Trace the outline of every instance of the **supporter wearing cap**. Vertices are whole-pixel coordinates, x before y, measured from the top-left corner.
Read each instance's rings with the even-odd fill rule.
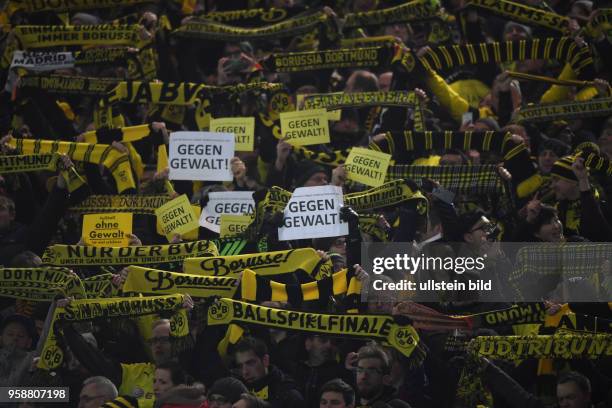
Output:
[[[240,380],[230,377],[226,377],[218,380],[214,383],[208,392],[208,401],[210,408],[229,408],[240,399],[242,394],[249,392],[245,386]]]
[[[273,408],[284,408],[288,407],[297,408],[301,408],[306,406],[303,397],[297,389],[296,383],[277,368],[270,364],[270,357],[266,346],[261,340],[251,337],[247,337],[242,339],[236,346],[234,350],[234,359],[241,376],[250,392],[263,399],[269,402]]]
[[[578,235],[593,241],[607,242],[612,234],[612,228],[604,216],[605,212],[596,198],[589,180],[588,170],[584,165],[584,159],[580,157],[566,156],[555,162],[551,170],[552,180],[552,186],[558,205],[559,215],[564,227],[565,236]]]

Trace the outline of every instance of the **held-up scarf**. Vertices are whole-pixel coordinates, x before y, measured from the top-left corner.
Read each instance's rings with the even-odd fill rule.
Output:
[[[89,299],[116,297],[118,294],[118,290],[112,283],[113,273],[103,273],[103,274],[91,276],[82,280],[85,291],[86,297]]]
[[[179,293],[188,294],[195,298],[206,298],[215,296],[233,298],[240,281],[239,277],[226,277],[206,276],[172,272],[135,266],[132,265],[127,268],[128,274],[122,289],[124,293],[128,293],[132,292],[150,295],[169,294]]]
[[[570,37],[561,37],[557,38],[538,38],[527,40],[457,45],[433,47],[420,58],[422,64],[432,70],[438,70],[447,69],[468,64],[484,64],[493,62],[497,63],[535,59],[551,59],[568,63],[579,78],[582,74],[593,69],[593,59],[589,47],[581,47]]]
[[[13,30],[22,49],[83,45],[102,45],[106,46],[110,45],[119,46],[123,45],[130,46],[136,45],[140,42],[139,35],[140,27],[138,24],[117,26],[108,24],[94,25],[64,26],[57,25],[39,26],[25,25],[15,26]]]
[[[32,75],[28,74],[20,78],[18,85],[19,88],[29,89],[40,89],[52,94],[76,94],[81,95],[104,96],[119,82],[117,78],[101,78],[59,75]]]
[[[98,143],[105,144],[111,144],[115,141],[120,142],[133,142],[144,138],[150,135],[151,132],[148,124],[134,126],[121,128],[105,129],[100,129],[83,133],[84,142],[94,144]]]
[[[466,7],[474,7],[478,9],[485,10],[497,15],[508,18],[513,21],[517,21],[532,25],[540,26],[566,33],[569,33],[569,18],[552,12],[536,8],[517,2],[505,0],[468,0],[464,3]]]
[[[216,22],[211,20],[197,19],[190,20],[173,32],[174,35],[184,37],[201,39],[227,41],[248,41],[273,39],[296,36],[309,33],[317,29],[328,20],[327,15],[321,11],[316,12],[308,12],[277,23],[258,28],[245,28],[232,26]]]
[[[35,301],[51,301],[59,295],[66,297],[73,296],[79,298],[85,298],[85,293],[81,279],[67,268],[53,267],[39,267],[35,268],[0,268],[0,295],[13,298],[30,300]]]
[[[272,54],[263,64],[266,69],[272,72],[298,72],[327,69],[367,67],[383,67],[387,65],[392,53],[392,47],[361,47],[350,49],[339,49],[318,51],[280,53]]]
[[[372,26],[376,27],[398,23],[417,22],[429,19],[442,17],[439,3],[431,0],[414,0],[398,6],[377,10],[347,14],[342,28],[358,28]]]
[[[58,167],[58,162],[61,157],[57,154],[34,154],[30,155],[0,156],[0,174],[27,172],[38,171],[56,171]]]
[[[312,277],[317,276],[319,270],[325,263],[313,248],[298,248],[300,249],[230,256],[222,256],[198,258],[186,258],[183,263],[183,272],[196,275],[221,277],[226,276],[236,276],[246,268],[261,276],[295,273],[302,271]]]
[[[612,162],[606,156],[597,154],[592,152],[588,153],[582,151],[577,154],[577,157],[583,157],[585,160],[584,165],[591,170],[599,173],[608,177],[612,176]]]
[[[92,195],[77,205],[68,209],[74,212],[83,214],[94,213],[119,212],[130,212],[136,214],[155,215],[155,210],[172,199],[168,196],[164,195]]]
[[[469,351],[480,356],[503,360],[521,360],[529,358],[583,359],[600,359],[612,356],[612,334],[589,334],[559,333],[554,335],[520,336],[483,336],[473,339],[468,346]]]
[[[62,12],[73,12],[78,10],[99,9],[122,7],[126,7],[146,3],[151,3],[153,0],[93,0],[74,0],[62,2],[27,0],[10,0],[11,6],[10,8],[12,12],[20,10],[26,13],[32,13],[49,11],[57,13]]]
[[[469,194],[499,194],[505,192],[499,176],[496,165],[491,164],[489,165],[426,166],[412,165],[392,165],[388,167],[386,178],[387,180],[400,179],[410,179],[416,182],[420,187],[423,178],[434,180],[438,182],[445,188],[454,192]]]
[[[64,307],[55,307],[48,336],[45,340],[38,367],[42,369],[49,370],[59,367],[63,361],[63,352],[57,341],[61,330],[58,326],[58,323],[78,322],[99,319],[114,319],[124,317],[134,317],[166,313],[173,313],[171,320],[171,337],[185,337],[189,333],[187,313],[183,307],[184,295],[173,295],[136,298],[121,298],[74,300]]]
[[[208,308],[208,325],[224,325],[232,323],[242,323],[253,324],[287,330],[317,333],[334,336],[377,339],[395,348],[409,359],[409,366],[419,366],[425,355],[425,349],[421,344],[417,333],[412,326],[395,323],[394,317],[381,315],[338,315],[291,311],[260,306],[228,299],[220,299]]]
[[[258,275],[249,269],[245,269],[242,274],[241,289],[241,299],[248,301],[255,301],[259,302],[268,301],[287,302],[296,307],[300,306],[304,301],[310,301],[324,299],[334,296],[343,295],[347,294],[347,304],[352,304],[359,299],[362,285],[360,281],[354,276],[349,277],[347,269],[343,269],[329,277],[322,278],[316,281],[300,284],[286,284],[273,281]]]
[[[276,23],[289,17],[293,17],[291,10],[287,10],[282,8],[273,8],[268,9],[258,8],[236,10],[220,11],[211,11],[204,15],[205,19],[221,23],[231,23],[243,25],[268,25],[271,23]]]
[[[331,110],[345,108],[354,108],[374,106],[414,106],[414,101],[409,97],[414,92],[406,91],[394,91],[384,92],[381,91],[377,92],[336,93],[328,94],[309,94],[304,96],[304,109],[324,109]]]
[[[211,241],[194,241],[178,244],[119,247],[101,247],[70,245],[53,245],[47,248],[43,255],[43,262],[54,265],[65,266],[111,265],[149,264],[165,263],[183,260],[188,257],[201,256],[217,256],[217,249]]]
[[[570,120],[593,117],[608,116],[612,114],[612,98],[600,98],[582,102],[568,102],[555,104],[537,105],[528,106],[519,110],[516,121],[521,122],[544,122],[560,120]]]
[[[114,177],[119,192],[135,187],[135,182],[132,173],[128,155],[121,153],[109,145],[67,142],[57,140],[23,139],[17,139],[11,138],[8,145],[23,153],[27,154],[50,153],[60,153],[68,155],[72,160],[79,161],[83,161],[96,164],[101,164],[108,168]]]

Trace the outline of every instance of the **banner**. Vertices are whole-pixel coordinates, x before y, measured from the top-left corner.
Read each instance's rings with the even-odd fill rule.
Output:
[[[18,10],[22,10],[27,13],[32,13],[48,11],[57,13],[64,12],[73,12],[77,10],[99,9],[123,7],[127,7],[141,4],[155,2],[152,0],[72,0],[68,1],[38,0],[12,0],[13,6]]]
[[[132,213],[113,213],[111,214],[90,214],[84,215],[83,220],[82,234],[83,240],[86,245],[101,247],[127,247],[129,243],[128,235],[132,233]]]
[[[47,248],[43,255],[43,262],[53,265],[66,266],[111,265],[150,264],[165,263],[179,261],[189,257],[208,256],[214,256],[218,253],[214,244],[209,241],[195,241],[177,244],[140,246],[132,246],[119,248],[70,245],[53,245]]]
[[[94,78],[77,76],[61,75],[54,74],[52,75],[30,75],[28,74],[20,78],[19,84],[19,88],[25,88],[40,89],[52,94],[75,94],[82,95],[103,96],[118,83],[117,78]]]
[[[295,189],[284,211],[284,217],[283,226],[278,228],[278,235],[280,241],[314,238],[332,237],[348,235],[348,225],[340,220],[340,209],[343,205],[342,187],[330,186],[318,186],[314,187],[302,187]]]
[[[128,274],[122,288],[124,293],[131,293],[131,292],[154,295],[165,294],[174,294],[179,293],[188,294],[194,298],[223,297],[233,297],[240,283],[240,279],[235,277],[214,277],[198,275],[193,275],[146,268],[131,265],[127,268]]]
[[[202,210],[201,216],[199,221],[199,225],[215,232],[219,233],[221,224],[220,220],[221,214],[244,215],[249,215],[254,213],[255,209],[255,203],[253,199],[253,192],[249,191],[229,191],[225,192],[212,192],[208,194],[209,200],[205,207]]]
[[[377,315],[337,315],[302,312],[270,308],[224,298],[211,305],[208,310],[208,325],[215,325],[237,323],[253,324],[280,329],[313,333],[319,333],[331,336],[353,337],[379,340],[393,347],[407,357],[417,358],[419,365],[424,356],[416,330],[410,325],[398,325],[391,316]]]
[[[28,71],[37,72],[51,71],[59,69],[72,68],[75,64],[74,54],[70,52],[58,52],[54,53],[36,52],[30,52],[17,50],[13,52],[13,57],[10,68],[12,69],[17,68],[27,69]]]
[[[366,148],[353,147],[350,152],[345,164],[347,178],[366,185],[374,187],[378,187],[384,184],[387,171],[391,159],[391,155]]]
[[[379,187],[373,188],[364,192],[355,193],[351,193],[344,196],[345,205],[349,206],[354,210],[358,212],[393,206],[409,200],[416,200],[417,204],[417,209],[420,214],[425,214],[427,210],[427,199],[417,190],[413,190],[408,186],[404,180],[396,180],[386,183]]]
[[[210,131],[216,133],[227,133],[234,134],[235,140],[235,151],[245,151],[250,152],[254,150],[255,132],[255,121],[254,117],[230,117],[224,118],[211,119],[210,124]]]
[[[160,206],[155,212],[159,224],[160,224],[162,234],[167,237],[170,242],[174,234],[178,234],[182,235],[198,228],[198,222],[191,204],[186,194],[184,194]]]
[[[174,132],[170,138],[169,151],[169,179],[174,180],[232,181],[233,177],[229,162],[234,156],[234,138],[233,134],[204,132]]]
[[[296,110],[304,110],[323,109],[327,107],[322,104],[315,101],[314,103],[310,102],[307,107],[306,102],[306,98],[313,94],[296,94]],[[327,110],[327,114],[328,120],[333,121],[340,121],[342,112],[341,108],[336,110]],[[326,94],[329,95],[339,95],[343,93],[339,93]]]
[[[245,269],[251,270],[257,274],[263,276],[302,272],[314,278],[320,269],[325,269],[330,276],[331,261],[324,262],[314,248],[300,248],[298,249],[229,256],[217,256],[201,258],[188,258],[183,261],[183,272],[185,273],[209,276],[236,276]]]
[[[329,125],[327,117],[327,112],[323,109],[316,109],[316,110],[285,112],[280,113],[280,117],[282,136],[287,142],[295,146],[300,146],[318,144],[325,144],[330,142],[330,138]]]
[[[128,212],[136,214],[155,215],[155,210],[167,202],[171,200],[169,196],[163,195],[91,195],[77,205],[69,208],[70,211],[85,214],[89,213]]]
[[[273,7],[268,9],[258,8],[254,8],[238,10],[216,11],[207,12],[204,16],[207,19],[222,23],[256,23],[262,25],[268,25],[275,22],[281,21],[290,16],[291,11],[281,8],[275,8]]]

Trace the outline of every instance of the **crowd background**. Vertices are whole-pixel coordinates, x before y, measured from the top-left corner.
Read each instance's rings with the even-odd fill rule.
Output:
[[[70,193],[62,172],[13,172],[0,175],[0,264],[7,268],[45,268],[41,258],[46,247],[55,244],[81,245],[81,213],[67,210],[93,195],[187,195],[192,203],[204,206],[212,191],[263,191],[275,185],[284,189],[332,184],[349,193],[368,189],[348,179],[343,161],[349,148],[360,146],[391,153],[394,164],[453,168],[443,174],[492,167],[503,188],[476,195],[477,184],[457,189],[433,178],[404,181],[427,200],[426,212],[413,199],[375,210],[377,235],[360,231],[355,211],[343,214],[352,227],[349,236],[285,242],[277,240],[275,215],[267,213],[242,253],[312,247],[339,272],[345,268],[367,287],[372,272],[359,267],[360,242],[396,241],[427,251],[428,242],[449,243],[429,248],[432,254],[487,255],[492,262],[510,262],[494,242],[608,242],[612,236],[612,219],[608,200],[612,151],[612,109],[608,105],[595,114],[545,116],[536,122],[519,120],[521,109],[610,98],[610,28],[607,18],[612,1],[523,1],[518,3],[562,19],[558,30],[545,25],[537,13],[495,13],[495,4],[512,11],[512,2],[414,1],[416,9],[393,23],[365,16],[347,28],[348,16],[404,5],[392,0],[317,1],[282,0],[164,1],[143,3],[115,2],[99,6],[7,1],[0,17],[3,58],[0,125],[2,155],[18,155],[14,139],[37,139],[92,143],[84,134],[96,129],[97,142],[128,156],[134,185],[124,189],[102,161],[83,160],[72,151],[62,157],[62,170],[74,166],[86,183]],[[213,407],[525,407],[612,407],[612,369],[610,349],[596,358],[500,360],[469,355],[465,348],[447,346],[481,336],[544,333],[549,321],[569,313],[598,318],[603,332],[612,330],[612,272],[609,261],[598,260],[601,273],[591,303],[562,305],[545,289],[545,318],[532,325],[515,322],[493,328],[416,326],[426,355],[417,363],[379,342],[326,333],[304,333],[246,325],[243,337],[222,354],[216,345],[226,332],[204,324],[210,299],[185,300],[190,315],[190,340],[179,348],[166,318],[142,321],[101,319],[55,327],[65,360],[54,370],[40,369],[36,351],[51,304],[2,291],[2,330],[0,334],[0,386],[40,385],[70,386],[70,406]],[[28,47],[17,34],[19,26],[69,25],[132,24],[137,35],[128,53],[139,58],[136,69],[120,62],[102,62],[44,72],[11,67],[12,51]],[[168,170],[158,168],[158,145],[167,145],[175,130],[206,130],[210,117],[255,116],[255,151],[237,153],[231,164],[234,179],[231,183],[168,181]],[[331,144],[298,149],[279,137],[278,113],[296,109],[297,94],[414,91],[413,103],[403,106],[358,105],[343,108],[339,121],[330,121]],[[438,46],[542,39],[563,37],[592,60],[579,70],[569,62],[550,59],[453,64],[436,69],[423,62]],[[108,79],[106,93],[126,79],[206,85],[196,105],[188,103],[160,104],[144,94],[134,103],[114,103],[105,122],[99,118],[101,95],[76,85],[81,77]],[[279,68],[277,53],[356,48],[360,41],[381,36],[375,43],[390,53],[371,67],[317,68],[288,73]],[[233,27],[267,27],[302,13],[320,13],[320,20],[307,32],[287,35],[282,29],[269,35],[206,35],[188,27],[208,18]],[[482,302],[463,293],[424,305],[443,315],[467,315],[512,307],[509,303]],[[399,147],[410,129],[418,141],[429,130],[434,138],[482,138],[487,130],[499,144],[496,151],[474,143],[467,149],[415,142],[418,148]],[[347,295],[307,302],[263,302],[264,306],[321,313],[347,313]],[[167,238],[157,233],[154,216],[135,214],[130,246],[168,244]],[[398,316],[407,301],[371,294],[356,306],[362,314]],[[117,267],[73,267],[80,279],[110,273],[114,293],[120,294],[128,269]],[[101,42],[82,46],[54,44],[31,45],[37,51],[82,51],[110,47]],[[146,137],[130,142],[113,130],[148,123]],[[28,76],[62,75],[64,85],[26,85]],[[239,91],[231,86],[263,81],[282,86]],[[286,283],[304,283],[298,273],[266,277]],[[216,239],[219,235],[200,227],[198,239]],[[517,77],[508,72],[545,76],[550,79]],[[153,61],[143,62],[142,50],[152,50]],[[525,276],[526,287],[544,282]],[[158,268],[180,272],[180,263]],[[57,294],[60,307],[72,302]],[[41,406],[45,403],[23,402],[16,406]],[[509,276],[491,275],[495,281],[507,281]],[[402,276],[376,277],[391,282]],[[431,9],[434,17],[418,14]],[[183,242],[178,234],[171,242]]]

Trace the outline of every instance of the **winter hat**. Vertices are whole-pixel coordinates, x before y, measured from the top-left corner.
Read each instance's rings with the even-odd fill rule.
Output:
[[[504,34],[508,32],[511,28],[516,27],[517,27],[521,29],[527,33],[528,37],[532,38],[532,29],[529,27],[525,25],[517,23],[513,21],[509,21],[504,27]]]
[[[551,175],[557,176],[566,180],[571,181],[577,182],[578,181],[573,171],[572,166],[575,160],[575,156],[565,156],[558,160],[554,163],[551,171]]]
[[[226,377],[218,380],[214,382],[208,393],[209,397],[216,394],[221,395],[228,399],[230,403],[234,403],[239,400],[242,393],[248,393],[248,390],[244,384],[239,380],[235,378],[231,377]]]
[[[326,173],[325,169],[321,166],[311,161],[305,160],[299,163],[298,163],[295,169],[296,173],[296,178],[295,183],[296,187],[302,187],[314,174],[319,173]]]
[[[562,157],[568,154],[570,150],[570,146],[563,142],[559,140],[551,138],[543,137],[541,142],[538,148],[538,155],[547,150],[553,151],[557,156]]]
[[[597,140],[594,134],[585,130],[581,130],[576,133],[575,141],[575,145],[574,152],[582,151],[589,152],[600,153],[600,149],[597,144]]]

